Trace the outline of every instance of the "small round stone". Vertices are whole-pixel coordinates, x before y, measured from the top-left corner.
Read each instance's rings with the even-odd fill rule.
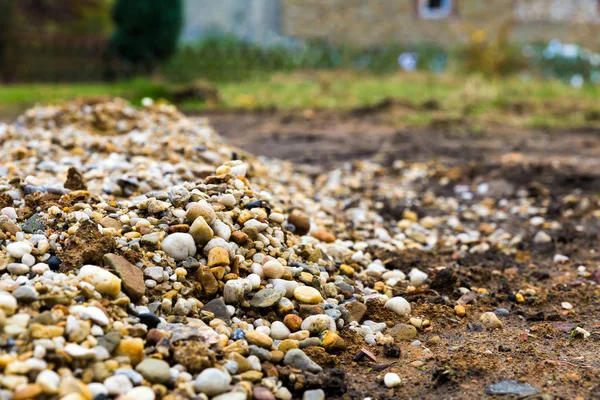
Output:
[[[312,287],[306,286],[298,286],[294,291],[294,297],[298,300],[304,303],[311,304],[318,304],[323,302],[323,298],[320,292],[316,289]]]
[[[220,200],[221,203],[227,207],[233,207],[236,205],[236,201],[235,197],[231,194],[228,193],[228,194],[223,195]]]
[[[492,312],[486,312],[481,315],[480,320],[483,326],[484,325],[486,328],[491,329],[500,329],[504,328],[502,323],[498,318],[496,314]]]
[[[225,392],[230,388],[231,376],[227,373],[216,368],[207,368],[199,374],[194,383],[194,389],[199,393],[203,393],[211,397]]]
[[[153,383],[159,383],[166,384],[170,379],[170,367],[168,363],[162,360],[151,358],[145,358],[141,363],[136,366],[136,371],[140,373],[145,379]]]
[[[194,239],[189,233],[177,232],[169,235],[162,241],[161,248],[165,253],[177,261],[182,261],[196,254],[196,247]]]
[[[385,304],[385,308],[389,309],[393,311],[399,315],[406,315],[410,314],[411,310],[410,304],[407,300],[402,297],[398,296],[399,297],[394,297],[388,300]]]
[[[390,373],[386,373],[384,377],[384,384],[389,388],[393,388],[400,385],[401,383],[401,379],[397,373]]]
[[[6,249],[9,255],[16,259],[20,259],[26,254],[30,254],[33,249],[29,243],[25,242],[16,242],[7,244]]]
[[[275,260],[269,260],[263,265],[262,270],[265,277],[269,279],[275,279],[280,278],[284,275],[285,270],[283,266],[279,261]]]

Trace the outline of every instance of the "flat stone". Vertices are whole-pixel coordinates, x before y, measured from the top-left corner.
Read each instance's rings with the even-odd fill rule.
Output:
[[[229,324],[230,322],[230,316],[227,309],[226,305],[221,297],[217,299],[214,299],[206,303],[202,309],[204,311],[208,311],[214,314],[216,318],[218,318],[224,321]]]
[[[103,260],[110,268],[114,270],[116,274],[122,281],[122,289],[132,300],[136,302],[140,300],[145,293],[146,287],[142,270],[131,263],[124,258],[118,255],[109,253],[104,255]]]
[[[270,307],[277,303],[283,296],[283,292],[279,290],[271,288],[267,288],[256,292],[250,301],[251,307],[262,308]]]
[[[196,271],[196,277],[201,284],[204,292],[207,296],[211,296],[217,293],[219,289],[219,284],[217,280],[213,274],[208,266],[203,265]]]
[[[363,303],[358,301],[354,301],[349,303],[344,306],[348,312],[350,317],[349,322],[355,321],[357,322],[361,322],[367,310],[367,306]]]
[[[388,334],[398,341],[409,340],[416,338],[417,334],[417,329],[413,325],[405,324],[400,323],[387,330],[387,334]]]
[[[540,392],[528,384],[520,383],[516,381],[502,381],[497,383],[487,386],[485,390],[487,394],[492,395],[510,395],[525,396],[537,394]]]
[[[122,223],[116,219],[107,216],[102,218],[97,222],[103,227],[106,228],[116,229],[114,230],[119,231],[122,229]]]
[[[162,360],[151,358],[145,358],[141,363],[136,366],[136,371],[140,373],[145,379],[153,383],[159,383],[166,384],[170,379],[170,367],[168,363]]]
[[[302,350],[298,349],[290,349],[285,355],[283,360],[284,364],[293,368],[299,369],[303,371],[308,371],[313,373],[317,373],[322,372],[323,369],[316,363],[309,358]]]
[[[37,214],[34,214],[24,222],[21,226],[21,228],[24,232],[29,233],[34,233],[38,231],[43,231],[44,229],[42,222],[40,221],[41,215],[36,213]]]

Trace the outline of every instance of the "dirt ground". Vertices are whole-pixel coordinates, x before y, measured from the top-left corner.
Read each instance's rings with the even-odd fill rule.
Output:
[[[584,278],[577,275],[577,266],[584,265],[591,272],[599,266],[598,239],[600,224],[589,210],[598,208],[600,188],[600,135],[595,131],[529,131],[498,126],[475,132],[456,124],[441,124],[432,128],[398,130],[387,123],[384,115],[372,110],[359,110],[352,112],[207,113],[217,131],[232,143],[256,154],[284,159],[325,169],[342,162],[370,158],[389,166],[396,160],[425,161],[435,160],[455,170],[457,182],[467,184],[489,183],[491,197],[497,199],[525,190],[547,208],[547,215],[561,222],[562,228],[551,243],[540,245],[533,242],[533,233],[524,239],[515,257],[492,251],[456,259],[454,254],[439,249],[429,252],[407,252],[381,256],[406,273],[413,267],[452,266],[453,276],[433,277],[432,281],[449,279],[463,286],[485,288],[495,295],[467,305],[467,318],[457,318],[451,310],[458,297],[452,287],[441,282],[437,289],[408,295],[409,301],[416,303],[413,313],[431,318],[432,327],[419,332],[420,346],[411,345],[410,340],[400,343],[400,358],[385,357],[382,346],[369,347],[377,359],[355,361],[355,357],[365,345],[348,331],[343,334],[349,348],[340,355],[309,354],[318,362],[327,367],[328,398],[355,399],[370,397],[374,399],[465,399],[488,398],[485,387],[503,380],[513,380],[533,385],[541,394],[523,397],[508,395],[503,398],[551,399],[600,399],[600,288],[600,272]],[[507,308],[511,314],[503,320],[505,329],[491,332],[482,328],[475,316],[495,308]],[[381,382],[383,375],[393,368],[404,381],[399,388],[387,389]],[[370,308],[368,318],[393,324],[407,320]],[[538,293],[521,303],[515,300],[515,291],[535,287]],[[393,204],[385,204],[389,218],[399,218],[401,210]],[[572,334],[577,325],[592,333],[586,340]],[[445,186],[422,188],[439,194],[453,195]],[[571,260],[562,264],[552,261],[555,254],[567,254]],[[525,223],[519,220],[507,220],[505,229]],[[563,309],[560,302],[572,303],[572,310]],[[316,380],[314,386],[324,385],[323,380]],[[429,211],[415,210],[421,217]]]

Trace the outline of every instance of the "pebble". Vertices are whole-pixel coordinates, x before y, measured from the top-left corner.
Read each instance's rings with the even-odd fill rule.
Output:
[[[125,399],[121,400],[155,400],[156,396],[154,392],[150,387],[144,386],[138,386],[128,391],[125,395]]]
[[[245,339],[251,344],[261,347],[269,349],[273,346],[273,339],[266,335],[255,330],[253,331],[246,331],[245,335]]]
[[[170,378],[170,367],[168,363],[162,360],[151,358],[145,358],[141,363],[136,366],[136,371],[140,373],[145,379],[153,383],[160,383],[165,384],[169,382]]]
[[[30,270],[30,267],[25,264],[21,263],[12,263],[8,264],[7,269],[10,274],[17,275],[23,275],[27,274]]]
[[[103,384],[107,390],[108,394],[113,395],[120,395],[124,394],[133,389],[133,385],[127,376],[123,375],[114,375],[104,380]]]
[[[9,255],[16,259],[20,259],[26,254],[30,254],[33,249],[29,243],[25,242],[16,242],[7,244],[6,249]]]
[[[502,317],[506,317],[510,315],[510,311],[506,309],[502,308],[497,308],[499,309],[494,310],[494,312],[497,316]]]
[[[387,329],[387,334],[388,334],[398,341],[411,340],[417,337],[417,329],[412,325],[400,323],[391,328]]]
[[[428,275],[424,272],[418,269],[414,268],[408,274],[410,281],[412,285],[418,287],[424,284],[424,283],[427,279]]]
[[[94,265],[85,265],[80,270],[78,274],[78,278],[85,280],[91,283],[96,289],[100,293],[115,297],[121,292],[121,279],[107,270]]]
[[[284,340],[288,338],[291,333],[290,330],[283,322],[279,321],[274,321],[271,325],[271,336],[273,339],[280,340]]]
[[[305,370],[313,373],[317,373],[322,372],[322,368],[308,357],[302,350],[298,349],[290,349],[285,355],[283,360],[284,364],[300,370]]]
[[[171,234],[164,238],[161,244],[161,249],[169,256],[178,261],[182,261],[196,254],[196,247],[194,238],[188,233],[177,232]]]
[[[313,390],[308,390],[303,393],[303,395],[302,400],[325,400],[325,394],[323,390],[321,389],[315,389]]]
[[[194,388],[196,392],[205,394],[212,397],[225,392],[230,388],[231,376],[227,373],[216,368],[207,368],[200,373],[194,382]]]
[[[31,286],[22,286],[17,289],[13,292],[13,296],[17,299],[18,302],[27,304],[37,300],[39,295],[37,291]]]
[[[198,216],[193,222],[190,228],[189,233],[193,238],[196,244],[203,246],[211,240],[212,240],[214,236],[214,232],[210,226],[202,216]]]
[[[306,286],[298,286],[294,291],[294,297],[298,300],[305,303],[310,304],[318,304],[323,302],[323,298],[320,292],[316,289],[312,287]]]
[[[121,279],[122,288],[125,293],[135,302],[139,301],[145,293],[146,287],[142,270],[131,263],[121,256],[114,254],[105,254],[103,257],[105,264],[115,271],[116,275]]]
[[[265,277],[269,279],[277,279],[283,276],[285,270],[283,266],[279,261],[275,260],[269,260],[262,266],[262,270]]]
[[[385,386],[389,388],[393,388],[399,386],[401,383],[401,379],[397,373],[394,373],[390,372],[385,374],[384,378],[384,382]]]
[[[498,318],[496,314],[492,312],[486,312],[481,315],[480,320],[480,321],[486,328],[491,329],[500,329],[504,328],[502,323]]]
[[[455,314],[459,317],[464,317],[466,314],[466,310],[464,306],[462,305],[456,305],[454,308]]]
[[[60,377],[57,373],[53,371],[48,369],[49,370],[44,370],[39,373],[36,378],[36,383],[40,384],[42,388],[43,393],[51,395],[58,393],[60,381]]]
[[[318,335],[324,331],[329,330],[335,332],[337,331],[335,322],[332,318],[325,314],[319,314],[317,315],[311,315],[304,319],[301,325],[301,329],[307,331],[311,334]]]
[[[542,244],[552,242],[552,237],[545,232],[544,231],[540,231],[535,235],[534,239],[534,243],[538,244]]]
[[[411,313],[411,308],[410,304],[407,300],[402,297],[393,297],[388,300],[385,304],[385,308],[389,309],[397,314],[402,316],[407,315]]]

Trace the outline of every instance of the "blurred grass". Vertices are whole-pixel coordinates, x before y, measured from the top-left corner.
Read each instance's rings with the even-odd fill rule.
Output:
[[[600,126],[600,89],[592,84],[578,89],[556,80],[524,80],[516,76],[501,78],[490,78],[444,74],[435,75],[421,72],[408,73],[404,72],[385,75],[338,70],[332,71],[280,73],[238,82],[217,82],[212,85],[218,90],[220,99],[216,104],[191,98],[177,105],[186,112],[199,112],[210,108],[223,110],[242,109],[258,110],[271,109],[287,110],[294,109],[334,109],[345,110],[374,105],[387,101],[393,103],[383,111],[384,118],[395,124],[405,126],[419,126],[444,123],[483,127],[490,124],[500,124],[539,128],[571,128]],[[172,84],[144,79],[137,79],[113,84],[31,84],[0,86],[0,118],[9,118],[37,103],[56,103],[80,97],[121,96],[137,104],[144,97],[169,99],[174,88],[181,88],[182,84]]]

